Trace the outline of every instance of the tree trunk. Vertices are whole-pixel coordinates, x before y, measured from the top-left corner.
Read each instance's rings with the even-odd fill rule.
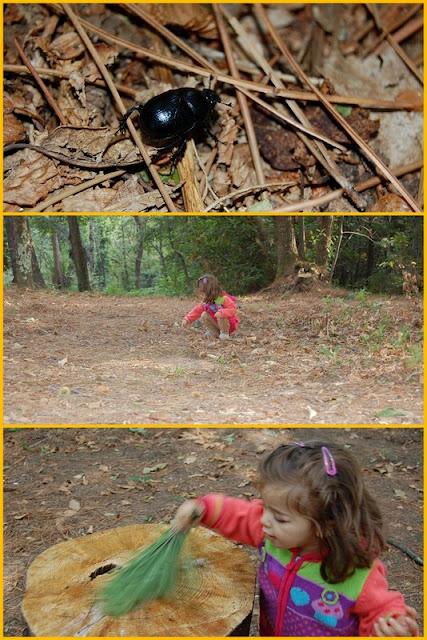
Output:
[[[255,587],[255,566],[247,551],[231,542],[200,527],[190,531],[186,542],[192,558],[197,559],[191,567],[189,576],[178,581],[175,595],[150,602],[120,617],[113,617],[103,614],[98,594],[111,575],[111,570],[128,562],[140,549],[153,543],[167,527],[147,524],[121,527],[65,541],[51,547],[35,558],[28,570],[22,611],[33,636],[137,637],[158,636],[197,637],[203,636],[218,637],[248,634],[248,624],[243,631],[242,623],[247,622],[252,611]]]
[[[127,251],[128,245],[127,240],[125,237],[123,220],[120,229],[120,234],[122,249],[122,258],[123,256],[122,263],[122,285],[125,291],[129,291],[130,287],[130,283],[129,272],[127,262]]]
[[[295,232],[291,216],[278,216],[274,218],[275,227],[277,262],[275,282],[281,281],[294,272],[295,265],[298,259],[298,252],[296,244]]]
[[[333,223],[334,219],[333,216],[321,216],[319,221],[321,233],[316,246],[316,264],[324,278],[326,279],[326,275],[328,271],[329,252],[331,247]]]
[[[369,283],[369,281],[375,267],[375,245],[373,241],[368,240],[366,252],[367,252],[366,271],[365,281],[366,287]]]
[[[146,219],[144,217],[143,221],[140,216],[133,216],[137,229],[137,241],[135,261],[135,286],[136,290],[141,289],[141,267],[144,249],[144,239],[146,223]]]
[[[306,249],[305,219],[304,216],[294,216],[294,223],[296,226],[297,231],[296,235],[296,239],[298,254],[301,260],[305,261]]]
[[[169,219],[166,224],[168,239],[173,252],[175,256],[176,262],[177,264],[181,264],[185,278],[186,285],[188,286],[190,282],[190,278],[186,262],[185,256],[176,246],[173,237],[172,229]],[[176,280],[176,273],[174,270],[175,282]]]
[[[65,289],[65,279],[62,264],[60,248],[59,240],[57,232],[55,230],[51,232],[51,237],[53,256],[54,263],[53,282],[54,286],[60,289]]]
[[[12,270],[13,278],[12,283],[16,285],[16,279],[17,265],[16,261],[17,253],[17,243],[15,225],[15,221],[16,219],[9,216],[5,216],[4,220],[5,232],[7,243],[9,250],[10,262]]]
[[[87,262],[86,253],[82,242],[79,225],[78,217],[74,216],[67,216],[67,218],[69,229],[69,239],[71,246],[71,255],[75,267],[77,278],[79,291],[90,291],[90,286]]]
[[[13,275],[13,283],[19,286],[31,288],[42,287],[46,286],[40,270],[32,239],[28,218],[25,216],[14,217],[10,216],[5,216],[6,228],[6,232],[11,256],[11,260]]]

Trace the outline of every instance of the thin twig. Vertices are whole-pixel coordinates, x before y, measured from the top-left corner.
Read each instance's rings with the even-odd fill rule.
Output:
[[[73,72],[66,72],[40,67],[33,67],[39,75],[47,77],[48,79],[53,78],[69,79],[72,73]],[[4,72],[11,73],[29,73],[28,69],[23,65],[5,64],[3,67]],[[129,96],[135,98],[138,92],[133,89],[121,84],[116,84],[117,90],[121,93]],[[94,79],[90,77],[85,77],[85,82],[88,84],[104,88],[108,85],[101,79]]]
[[[254,167],[258,183],[265,184],[265,178],[255,132],[246,97],[241,92],[237,90],[237,97],[242,115]],[[216,20],[219,32],[222,42],[227,62],[230,72],[233,78],[239,78],[239,73],[235,64],[233,52],[225,23],[217,4],[212,5]]]
[[[80,23],[89,31],[97,35],[104,40],[121,46],[125,49],[132,51],[141,56],[160,64],[164,64],[172,68],[208,78],[213,77],[219,82],[276,97],[280,97],[318,102],[319,98],[314,92],[287,90],[278,90],[268,86],[248,80],[234,79],[230,76],[213,71],[206,67],[197,66],[182,62],[172,57],[156,53],[136,45],[129,41],[117,37],[81,18]],[[368,98],[357,96],[342,96],[332,95],[327,97],[333,103],[349,105],[354,104],[363,107],[368,107],[380,109],[399,110],[407,109],[421,111],[423,107],[421,99],[417,102],[405,99],[389,101],[376,98]],[[57,10],[58,6],[50,5],[51,10]]]
[[[421,85],[423,85],[423,76],[419,71],[414,63],[390,33],[386,33],[385,37],[388,42],[392,47],[404,63],[413,74],[417,78]],[[367,8],[371,13],[374,19],[379,30],[384,31],[379,14],[378,10],[373,6],[367,3]]]
[[[320,197],[298,202],[272,211],[272,213],[287,212],[303,212],[312,211],[313,208],[327,204],[335,200],[344,195],[345,191],[344,189],[338,189]],[[423,165],[423,161],[419,161],[396,168],[393,171],[396,176],[401,176],[421,169]],[[362,182],[358,183],[354,186],[355,191],[360,192],[381,184],[382,180],[378,177],[373,177]]]
[[[125,167],[128,170],[145,164],[142,158],[138,161],[124,162],[115,162],[117,161],[101,162],[93,161],[70,157],[55,151],[36,145],[25,143],[12,143],[14,144],[6,145],[3,149],[3,153],[6,154],[12,151],[15,151],[27,149],[35,151],[45,156],[63,163],[94,171],[108,169],[112,168],[117,169]]]
[[[182,39],[178,37],[165,27],[146,10],[142,8],[139,4],[129,4],[121,3],[120,6],[127,11],[131,11],[142,19],[167,39],[182,50],[193,59],[203,66],[208,68],[215,73],[217,70],[215,66],[210,64],[206,59],[185,43]]]
[[[192,140],[193,147],[193,151],[197,160],[203,175],[200,184],[200,190],[202,194],[201,197],[203,203],[208,192],[210,192],[214,200],[218,197],[210,185],[208,175],[213,165],[217,152],[216,147],[212,149],[210,153],[205,167],[195,145],[194,140]]]
[[[316,93],[324,106],[328,110],[344,129],[348,134],[358,145],[365,156],[374,163],[379,170],[393,185],[415,212],[420,212],[418,205],[412,197],[400,183],[384,163],[355,130],[347,123],[345,119],[332,105],[329,101],[315,86],[311,84],[308,77],[301,67],[295,60],[290,51],[278,35],[276,30],[273,26],[263,6],[259,4],[255,4],[255,11],[261,20],[267,27],[276,45],[280,50],[289,64],[304,82]]]
[[[415,4],[411,7],[410,5],[406,5],[405,9],[408,7],[410,7],[389,25],[384,27],[383,31],[373,43],[369,46],[368,46],[364,52],[364,57],[367,57],[371,52],[375,52],[376,50],[381,44],[385,38],[388,33],[393,33],[397,29],[403,25],[414,15],[419,11],[420,5]],[[393,35],[397,40],[396,34]]]
[[[416,554],[411,550],[399,542],[396,541],[392,539],[387,539],[387,543],[392,546],[393,546],[403,552],[419,566],[423,566],[424,563],[422,558]]]
[[[34,78],[41,91],[62,125],[67,125],[67,120],[63,115],[55,100],[47,87],[44,82],[39,75],[17,40],[18,39],[14,38],[15,45],[21,58]]]
[[[311,140],[297,130],[296,134],[303,142],[312,154],[317,160],[335,180],[340,186],[348,191],[351,198],[359,209],[363,210],[365,207],[365,203],[362,197],[354,193],[352,184],[342,173],[324,145],[320,142],[316,140]],[[274,71],[263,55],[252,46],[250,40],[246,32],[238,21],[232,17],[222,8],[222,11],[237,34],[240,45],[246,52],[264,72],[267,78],[269,78],[276,88],[283,88],[283,83],[276,75]],[[288,107],[304,126],[311,128],[311,124],[298,104],[292,100],[285,100]]]
[[[208,206],[204,211],[204,213],[208,212],[223,202],[228,200],[232,200],[237,198],[243,195],[246,195],[254,191],[258,191],[264,189],[267,191],[270,189],[274,189],[285,188],[297,185],[296,181],[287,181],[289,182],[274,183],[253,185],[249,187],[243,188],[230,193],[227,195],[219,198]]]
[[[119,170],[108,173],[102,176],[98,176],[92,179],[75,186],[67,188],[60,193],[58,193],[46,199],[35,208],[30,211],[39,212],[44,211],[59,201],[88,189],[96,185],[120,176],[127,172],[123,170]]]
[[[203,210],[204,206],[200,193],[200,188],[197,182],[195,167],[194,156],[192,145],[190,145],[188,140],[184,154],[179,164],[179,172],[180,178],[183,184],[182,190],[184,202],[184,209],[188,212],[199,212]]]
[[[109,73],[83,27],[82,26],[79,19],[67,4],[62,4],[63,8],[83,42],[91,54],[107,85],[122,115],[126,114],[126,109],[112,80]],[[144,145],[131,120],[128,120],[128,127],[133,139],[139,150],[156,185],[164,200],[167,207],[170,212],[175,211],[176,207],[167,192],[154,165],[152,165],[150,157]]]

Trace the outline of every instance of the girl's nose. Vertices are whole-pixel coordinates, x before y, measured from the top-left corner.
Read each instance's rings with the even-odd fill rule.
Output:
[[[270,522],[270,519],[266,510],[264,510],[261,519],[261,524],[264,526],[268,526]]]

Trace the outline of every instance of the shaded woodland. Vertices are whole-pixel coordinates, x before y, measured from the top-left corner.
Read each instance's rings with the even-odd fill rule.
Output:
[[[102,217],[48,216],[44,217],[6,216],[5,221],[5,283],[30,288],[49,288],[122,294],[143,295],[192,293],[196,279],[204,272],[214,272],[224,285],[241,295],[269,287],[278,290],[308,290],[313,283],[320,281],[351,290],[364,290],[377,293],[416,294],[421,288],[423,263],[422,250],[422,219],[418,217],[367,216],[361,217],[298,217],[286,216],[264,217]]]

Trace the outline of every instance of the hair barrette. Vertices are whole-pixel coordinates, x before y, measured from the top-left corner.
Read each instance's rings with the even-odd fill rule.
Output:
[[[328,476],[336,476],[337,472],[335,461],[330,451],[327,447],[323,446],[321,448],[324,468]]]

